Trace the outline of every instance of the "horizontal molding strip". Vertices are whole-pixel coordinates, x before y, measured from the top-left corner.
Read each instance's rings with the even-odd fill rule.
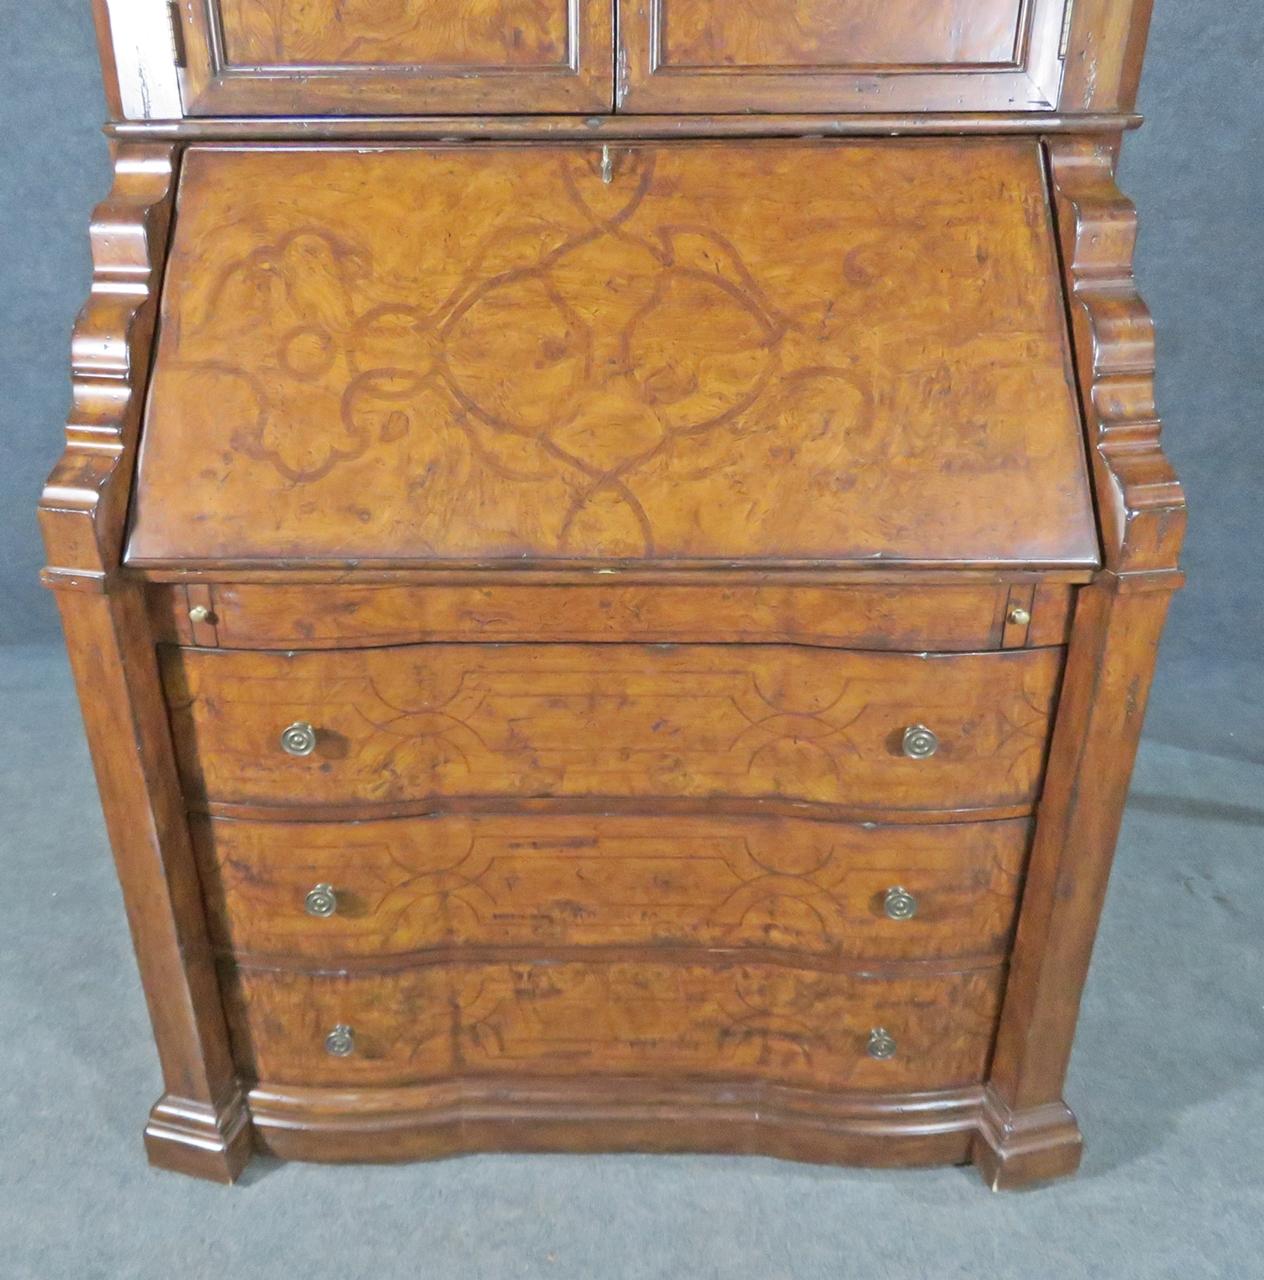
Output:
[[[484,585],[587,585],[613,581],[638,585],[671,584],[703,588],[736,585],[911,585],[920,583],[948,585],[1045,582],[1083,586],[1097,578],[1100,569],[1041,569],[1028,566],[905,566],[887,564],[870,567],[804,568],[774,564],[742,566],[723,564],[708,568],[634,565],[529,567],[510,569],[498,567],[368,567],[360,564],[330,568],[313,568],[300,562],[273,562],[277,566],[270,569],[225,566],[172,568],[125,567],[118,576],[156,584],[204,582],[238,585],[270,585],[353,586],[383,584],[422,586]]]
[[[281,806],[210,801],[189,806],[190,812],[205,814],[213,818],[286,823],[312,823],[357,822],[369,819],[420,818],[444,815],[480,815],[549,814],[554,815],[660,817],[685,816],[792,817],[811,821],[863,823],[879,826],[1001,821],[1027,817],[1035,811],[1035,804],[950,810],[904,810],[775,799],[714,797],[690,798],[668,797],[442,797],[395,803],[385,802]]]
[[[923,980],[1005,968],[1005,953],[926,959],[878,960],[842,959],[826,954],[767,947],[713,947],[679,944],[646,943],[637,945],[582,945],[497,946],[493,944],[457,944],[414,952],[320,960],[289,956],[218,952],[219,963],[245,971],[292,974],[314,978],[355,978],[395,974],[427,968],[473,967],[525,963],[583,963],[599,965],[648,963],[723,967],[758,964],[879,981],[895,979]]]
[[[689,139],[715,137],[823,137],[990,134],[1115,133],[1140,127],[1142,117],[1134,113],[927,113],[816,114],[645,115],[272,117],[209,117],[174,120],[118,121],[105,125],[107,135],[118,139],[179,141],[476,140]]]

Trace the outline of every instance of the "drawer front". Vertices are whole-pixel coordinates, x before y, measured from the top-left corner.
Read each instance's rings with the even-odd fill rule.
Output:
[[[282,955],[329,961],[391,957],[448,947],[682,946],[773,950],[883,960],[1000,955],[1008,946],[1029,835],[1028,820],[889,827],[782,819],[598,817],[520,814],[440,817],[325,824],[194,819],[194,835],[215,943],[242,956]]]
[[[618,962],[433,966],[394,974],[350,978],[240,969],[225,974],[229,1020],[239,1067],[246,1076],[266,1083],[357,1087],[399,1085],[460,1076],[683,1076],[734,1080],[755,1079],[827,1089],[911,1090],[955,1087],[981,1081],[990,1050],[1002,986],[1000,968],[923,978],[874,978],[797,971],[766,965],[696,966]],[[345,1057],[329,1052],[326,1039],[337,1026],[351,1029],[335,1046],[352,1051]],[[893,1055],[882,1059],[870,1055],[871,1043]],[[870,1039],[880,1030],[895,1044]]]
[[[284,654],[211,650],[163,650],[163,669],[182,771],[192,801],[245,805],[372,805],[457,797],[785,800],[873,809],[952,810],[1030,805],[1037,793],[1062,657],[1060,648],[953,656],[839,652],[795,647],[537,646],[428,645],[412,647]],[[919,725],[931,730],[938,748],[927,759],[906,755],[909,732]],[[297,757],[282,750],[282,735],[290,725],[303,725],[311,753]]]
[[[1056,108],[1061,75],[1059,52],[1065,0],[761,0],[757,3],[736,3],[732,0],[620,0],[620,32],[629,71],[621,103],[632,111],[737,111],[1048,110]]]
[[[923,651],[968,651],[1065,643],[1073,587],[1064,583],[1025,579],[1000,584],[881,586],[619,584],[608,579],[600,585],[518,585],[496,584],[311,586],[211,584],[151,588],[152,613],[158,634],[167,642],[235,648],[315,649],[480,639],[522,642],[810,643],[829,647]],[[1029,623],[1017,627],[1009,619],[1027,614]]]
[[[612,0],[393,0],[388,4],[359,0],[182,0],[188,65],[185,84],[190,114],[368,114],[608,111],[612,105]]]

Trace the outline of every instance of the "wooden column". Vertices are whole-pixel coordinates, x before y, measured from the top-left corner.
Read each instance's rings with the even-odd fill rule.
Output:
[[[1073,1172],[1082,1154],[1079,1128],[1062,1095],[1078,1012],[1132,771],[1169,596],[1182,582],[1177,566],[1185,523],[1184,496],[1159,443],[1160,425],[1154,407],[1154,328],[1132,278],[1136,213],[1114,183],[1115,143],[1071,139],[1047,144],[1079,385],[1106,567],[1079,597],[997,1042],[973,1156],[988,1184],[998,1189]]]
[[[73,401],[65,452],[50,477],[39,508],[48,556],[45,582],[56,591],[165,1083],[165,1093],[153,1109],[145,1136],[151,1163],[223,1181],[234,1180],[250,1155],[251,1127],[230,1051],[157,669],[155,650],[140,585],[118,576],[125,519],[174,191],[176,153],[168,145],[138,144],[116,149],[114,190],[94,214],[91,233],[95,269],[91,295],[78,321],[73,340]]]

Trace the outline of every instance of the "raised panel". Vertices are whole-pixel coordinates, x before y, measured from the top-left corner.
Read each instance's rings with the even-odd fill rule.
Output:
[[[1016,66],[1022,50],[1024,0],[680,0],[659,0],[659,55],[662,68],[736,68],[837,70],[894,69],[940,66]]]
[[[1056,106],[1061,70],[1059,52],[1065,0],[620,0],[622,76],[619,105],[629,111],[684,111],[1051,110]]]
[[[184,0],[189,56],[190,109],[194,114],[441,113],[510,111],[523,113],[609,110],[612,97],[613,24],[609,0]]]
[[[193,800],[280,806],[381,804],[459,797],[681,799],[770,799],[877,808],[947,810],[1030,804],[1038,789],[1062,656],[1060,649],[949,656],[842,652],[794,647],[482,645],[465,644],[282,654],[215,650],[164,650],[164,671],[184,776]],[[921,722],[939,735],[939,749],[929,760],[905,757],[902,731]],[[315,726],[316,748],[302,759],[284,753],[279,736],[294,721]]]

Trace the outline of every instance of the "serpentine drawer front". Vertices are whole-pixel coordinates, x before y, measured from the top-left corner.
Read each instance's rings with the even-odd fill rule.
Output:
[[[1112,180],[1140,69],[1149,0],[98,0],[116,184],[92,221],[94,284],[73,341],[75,408],[40,513],[165,1081],[145,1134],[154,1164],[233,1181],[254,1149],[298,1160],[389,1160],[483,1150],[723,1151],[884,1165],[976,1162],[993,1188],[1071,1173],[1082,1143],[1062,1085],[1184,523],[1183,497],[1157,443],[1150,322],[1131,282],[1134,215]]]
[[[968,823],[878,825],[777,817],[639,816],[474,813],[327,823],[195,817],[193,830],[213,940],[220,952],[250,962],[286,958],[323,965],[403,958],[459,947],[638,946],[712,949],[868,961],[1002,959],[1009,945],[1030,833],[1028,818]]]
[[[192,803],[240,806],[327,806],[371,813],[374,808],[442,798],[488,797],[794,802],[854,810],[1027,810],[1037,794],[1063,654],[1055,648],[982,655],[863,654],[794,647],[433,645],[414,647],[286,654],[164,649],[162,660],[181,768]]]
[[[820,1090],[927,1091],[976,1084],[982,1077],[995,1027],[1002,970],[996,967],[945,976],[871,977],[756,964],[720,965],[614,961],[605,962],[513,963],[426,967],[366,977],[308,976],[239,969],[226,976],[233,1041],[243,1072],[262,1083],[341,1088],[407,1085],[448,1078],[523,1074],[528,1077],[680,1076],[741,1082],[754,1079]]]

